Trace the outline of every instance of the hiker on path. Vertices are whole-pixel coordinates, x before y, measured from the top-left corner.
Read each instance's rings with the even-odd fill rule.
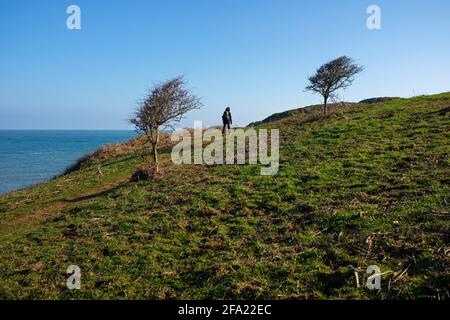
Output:
[[[226,130],[227,127],[229,131],[231,128],[232,122],[232,118],[231,114],[230,109],[228,106],[225,110],[225,111],[222,116],[223,124],[223,134],[225,134]]]

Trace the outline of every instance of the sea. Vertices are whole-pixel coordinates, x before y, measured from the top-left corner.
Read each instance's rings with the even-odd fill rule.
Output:
[[[84,155],[94,151],[104,144],[114,143],[127,141],[136,136],[136,131],[112,131],[58,130],[0,130],[0,195],[19,189],[27,187],[50,179],[64,172],[64,170],[73,164]]]

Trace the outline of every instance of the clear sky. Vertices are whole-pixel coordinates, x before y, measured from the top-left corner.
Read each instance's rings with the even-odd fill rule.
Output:
[[[0,0],[0,129],[132,129],[125,119],[130,117],[137,101],[153,83],[184,73],[194,93],[204,98],[203,110],[190,113],[182,125],[192,128],[194,120],[203,120],[207,126],[220,123],[223,109],[230,105],[236,125],[243,125],[267,117],[273,113],[320,102],[320,97],[303,92],[307,79],[319,65],[341,55],[348,55],[367,68],[351,88],[340,95],[347,100],[354,101],[377,96],[409,96],[450,91],[450,0],[343,0],[339,1],[263,0],[69,0],[18,0],[12,1]],[[367,6],[375,4],[381,8],[382,29],[369,31],[366,26]],[[67,8],[71,3],[81,7],[81,30],[70,30],[66,28]]]

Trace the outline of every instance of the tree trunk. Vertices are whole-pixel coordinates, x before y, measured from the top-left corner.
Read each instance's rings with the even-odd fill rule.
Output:
[[[159,167],[158,156],[157,147],[156,143],[152,143],[152,148],[153,154],[155,165],[155,173],[159,173]]]
[[[159,132],[157,128],[152,130],[152,148],[155,165],[155,173],[159,173],[159,168],[158,153],[157,146],[159,142]]]
[[[328,102],[327,104],[328,100],[328,97],[324,97],[324,115],[325,117],[328,113]]]

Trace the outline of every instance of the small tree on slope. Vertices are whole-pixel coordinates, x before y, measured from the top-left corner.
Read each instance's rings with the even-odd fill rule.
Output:
[[[309,84],[305,90],[321,94],[324,100],[324,115],[327,115],[328,111],[328,101],[335,97],[336,91],[340,89],[345,89],[352,84],[356,75],[365,69],[361,66],[357,65],[350,57],[342,56],[323,65],[317,70],[314,76],[309,77]]]
[[[199,109],[202,105],[200,99],[194,95],[185,87],[185,83],[182,76],[173,79],[154,86],[150,89],[147,96],[138,106],[134,116],[130,121],[135,127],[137,131],[145,134],[152,146],[152,151],[155,164],[155,172],[159,173],[158,146],[161,128],[173,128],[172,126],[175,122],[179,122],[188,111],[195,109]]]

